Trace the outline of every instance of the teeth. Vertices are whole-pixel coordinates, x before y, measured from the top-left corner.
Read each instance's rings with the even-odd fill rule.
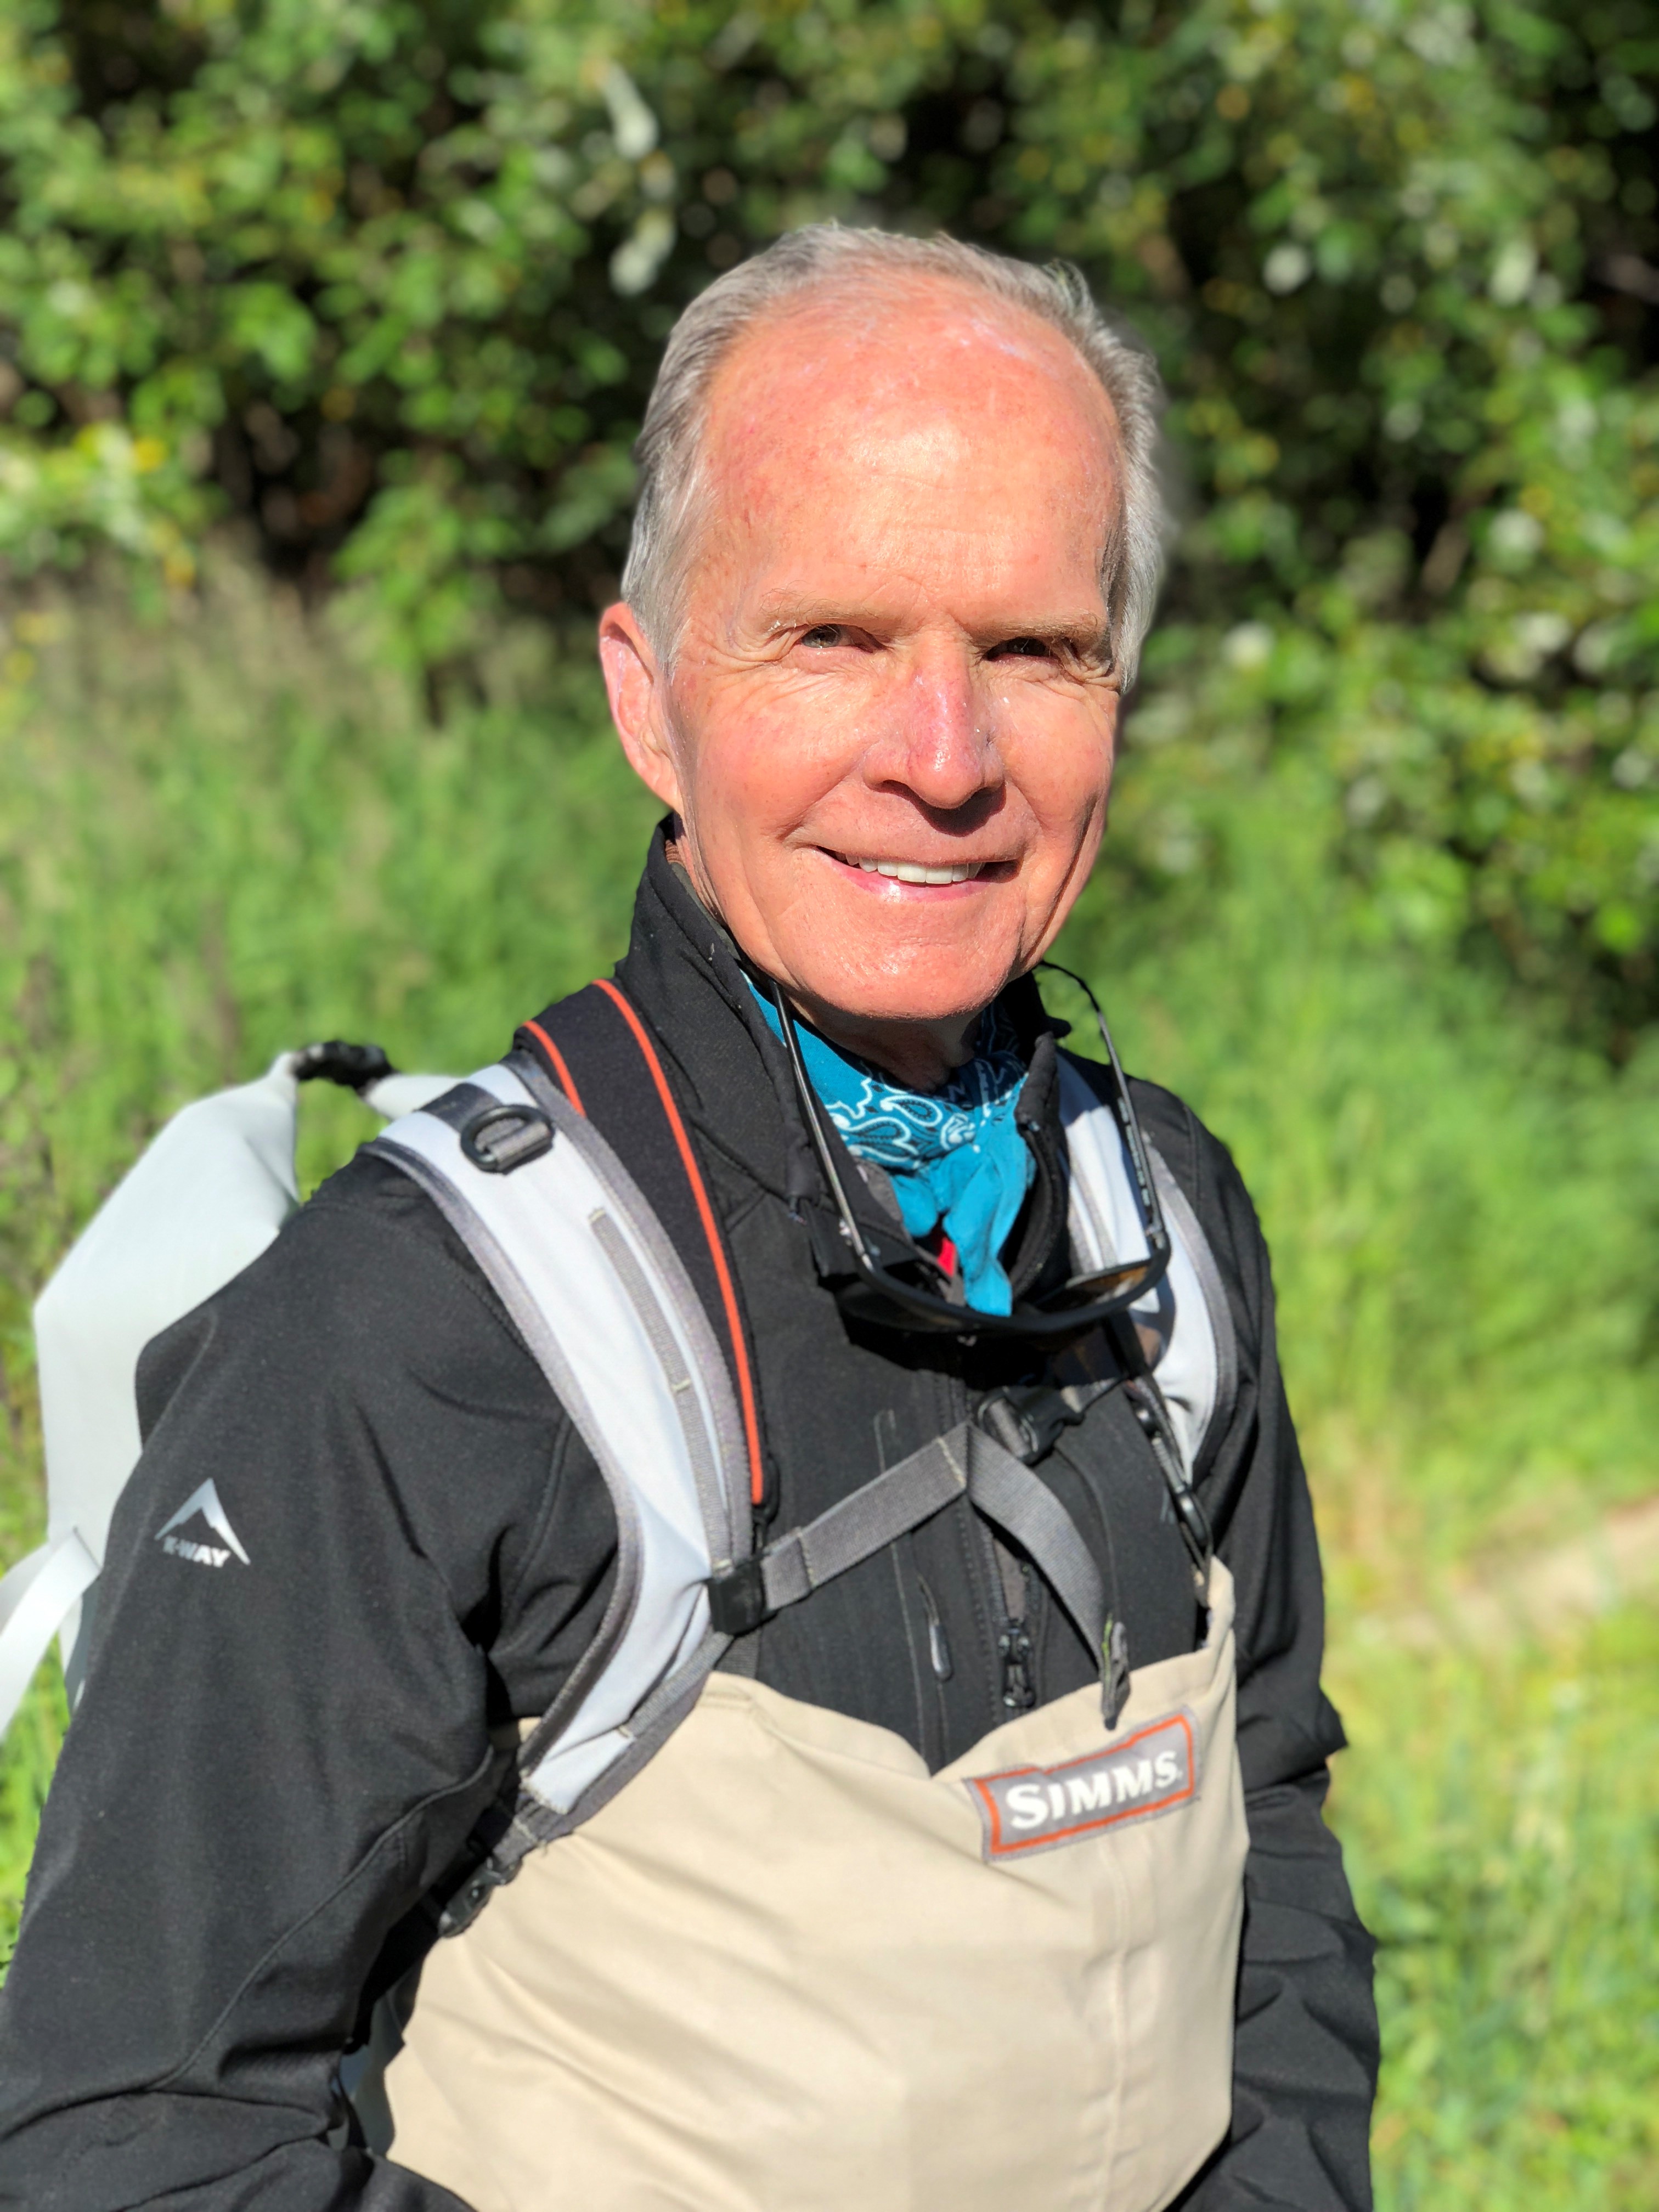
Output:
[[[861,860],[854,863],[860,870],[903,882],[926,885],[943,885],[957,884],[976,878],[984,863],[969,863],[933,867],[915,864]]]

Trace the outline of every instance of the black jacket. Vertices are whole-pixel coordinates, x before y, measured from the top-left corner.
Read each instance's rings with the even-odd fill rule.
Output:
[[[40,2212],[439,2212],[455,2198],[343,2141],[336,2069],[370,1990],[405,1956],[423,1897],[453,1871],[498,1781],[502,1737],[552,1701],[603,1612],[615,1528],[599,1474],[491,1291],[435,1209],[393,1166],[362,1154],[304,1207],[260,1262],[149,1347],[139,1376],[145,1453],[117,1512],[85,1688],[46,1807],[18,1949],[0,2005],[0,2203]],[[1323,1597],[1310,1506],[1276,1363],[1267,1255],[1228,1154],[1176,1098],[1137,1083],[1137,1108],[1208,1234],[1233,1315],[1241,1385],[1200,1458],[1200,1489],[1237,1588],[1238,1729],[1250,1836],[1231,2134],[1186,2200],[1208,2212],[1368,2206],[1367,2129],[1377,2057],[1370,1949],[1320,1810],[1340,1727],[1319,1688]],[[659,1042],[732,1255],[756,1378],[775,1525],[793,1527],[959,1420],[984,1390],[1018,1377],[1008,1356],[850,1331],[817,1277],[799,1199],[817,1181],[783,1065],[730,952],[656,843],[618,980]],[[963,1502],[759,1631],[758,1677],[779,1691],[897,1731],[937,1769],[1006,1718],[1007,1588],[984,1527]],[[1097,1548],[1136,1666],[1194,1647],[1197,1628],[1190,1576],[1152,1456],[1120,1392],[1067,1431],[1042,1468]],[[616,1082],[616,1010],[593,988],[544,1016],[596,1120],[687,1248],[648,1085]],[[1025,1676],[1043,1701],[1090,1678],[1090,1654],[1027,1569]],[[157,1532],[210,1474],[250,1561],[215,1573],[161,1548]],[[1064,1267],[1062,1220],[1039,1175],[1014,1270]],[[1057,1141],[1052,1100],[1039,1097],[1038,1156]],[[1029,991],[1014,1001],[1032,1042],[1042,1020]]]

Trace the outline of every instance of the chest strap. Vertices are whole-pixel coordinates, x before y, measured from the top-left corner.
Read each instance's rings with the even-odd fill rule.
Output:
[[[718,1633],[734,1638],[750,1633],[773,1614],[808,1597],[815,1589],[877,1553],[962,1497],[1025,1552],[1069,1615],[1103,1671],[1109,1727],[1115,1723],[1115,1671],[1109,1663],[1106,1590],[1089,1547],[1066,1510],[1042,1479],[979,1426],[964,1421],[877,1476],[810,1522],[781,1536],[754,1556],[718,1567],[708,1583],[712,1625]]]

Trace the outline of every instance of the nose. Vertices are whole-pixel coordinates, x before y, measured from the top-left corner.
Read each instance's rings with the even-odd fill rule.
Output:
[[[981,696],[966,650],[954,646],[919,655],[890,704],[891,720],[883,738],[866,758],[866,773],[872,781],[890,789],[902,788],[931,811],[955,814],[977,799],[1002,787],[1005,769],[986,700]]]

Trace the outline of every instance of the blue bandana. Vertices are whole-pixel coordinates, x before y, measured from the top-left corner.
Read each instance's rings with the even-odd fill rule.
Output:
[[[967,1304],[981,1311],[1006,1315],[1012,1308],[1012,1287],[999,1257],[1023,1205],[1035,1170],[1030,1151],[1014,1122],[1014,1108],[1026,1073],[1012,1025],[994,1007],[982,1018],[976,1054],[937,1091],[921,1093],[902,1088],[867,1064],[843,1054],[807,1026],[797,1024],[806,1072],[831,1121],[854,1155],[880,1165],[890,1177],[906,1227],[914,1237],[926,1237],[941,1224],[957,1251]],[[771,1029],[782,1036],[775,1007],[757,991],[754,994]]]

